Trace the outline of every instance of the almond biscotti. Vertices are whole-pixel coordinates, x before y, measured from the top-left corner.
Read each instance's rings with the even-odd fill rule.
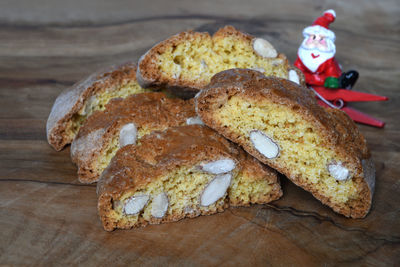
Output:
[[[247,156],[234,145],[208,127],[200,125],[187,125],[189,126],[173,127],[163,131],[156,131],[143,137],[139,145],[127,145],[119,150],[101,176],[97,186],[98,200],[98,211],[105,230],[110,231],[116,228],[126,229],[141,226],[176,221],[186,217],[192,218],[201,215],[207,215],[220,212],[229,207],[229,197],[234,191],[233,205],[249,204],[251,198],[264,196],[263,201],[268,202],[279,198],[282,194],[275,172],[268,168],[261,165]],[[256,188],[252,188],[246,184],[249,174],[251,177],[254,171],[258,174],[250,182],[255,187],[265,187],[260,190]],[[265,180],[267,185],[254,183],[261,180]],[[263,179],[258,178],[267,172]]]
[[[342,110],[332,109],[326,109],[318,105],[312,93],[307,89],[287,80],[273,77],[266,77],[258,72],[240,69],[235,69],[222,72],[213,77],[209,86],[196,97],[197,111],[204,123],[239,145],[252,155],[285,175],[296,184],[310,192],[323,203],[329,206],[335,211],[348,217],[359,218],[366,216],[371,206],[375,180],[375,172],[373,163],[365,140],[352,120]]]
[[[83,183],[92,183],[97,181],[99,177],[119,148],[129,144],[136,144],[142,136],[156,130],[164,130],[169,127],[189,124],[197,121],[194,109],[193,101],[187,101],[179,99],[167,98],[165,94],[152,92],[131,95],[124,99],[120,98],[112,99],[102,111],[96,111],[91,115],[80,129],[71,146],[71,157],[73,162],[77,164],[79,181]]]
[[[248,34],[241,32],[230,26],[226,26],[218,31],[212,36],[205,32],[197,32],[189,31],[178,34],[156,45],[139,59],[137,76],[139,83],[144,87],[167,87],[176,95],[183,97],[192,97],[209,83],[211,77],[215,74],[226,69],[237,68],[246,68],[258,70],[266,75],[272,75],[284,78],[289,78],[299,83],[305,81],[300,71],[296,70],[289,65],[285,55],[279,54],[269,42],[261,38],[256,38]]]
[[[125,97],[132,94],[145,92],[150,90],[143,89],[136,81],[136,64],[130,63],[112,67],[104,71],[100,71],[77,83],[60,94],[55,101],[48,119],[46,127],[48,141],[51,146],[58,151],[62,149],[65,145],[70,144],[78,132],[80,127],[85,121],[88,116],[96,110],[102,110],[107,102],[112,98],[121,97]]]

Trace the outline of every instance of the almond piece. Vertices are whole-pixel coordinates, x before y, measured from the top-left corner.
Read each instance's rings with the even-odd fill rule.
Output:
[[[125,214],[130,215],[134,215],[139,213],[144,207],[147,203],[149,199],[149,196],[147,195],[137,195],[139,196],[135,196],[131,197],[125,201],[124,208],[124,210]]]
[[[261,56],[265,58],[276,58],[278,54],[274,47],[266,40],[261,38],[255,38],[253,41],[253,48],[256,53]]]
[[[225,159],[221,159],[219,160],[201,164],[201,167],[203,171],[214,174],[221,174],[226,173],[232,171],[235,167],[236,164],[235,163],[232,159],[226,158]]]
[[[151,212],[152,216],[156,218],[163,218],[168,208],[169,203],[168,198],[165,192],[163,192],[154,197],[152,204],[152,208]]]
[[[207,185],[202,194],[201,197],[200,201],[202,206],[208,206],[213,204],[219,199],[224,196],[227,190],[230,185],[232,174],[228,173],[226,174],[218,175]]]
[[[269,159],[276,158],[279,154],[280,150],[279,147],[274,140],[266,135],[262,132],[258,130],[254,130],[250,132],[250,139],[254,146],[257,151],[258,151],[267,158]]]
[[[345,168],[340,162],[336,164],[329,164],[328,166],[328,170],[331,176],[333,176],[336,180],[341,181],[347,180],[349,177],[349,170],[346,168]]]
[[[290,81],[294,82],[295,83],[300,84],[299,76],[298,75],[296,71],[294,70],[290,70],[289,73],[288,77]]]
[[[127,145],[136,143],[137,135],[137,129],[134,123],[130,123],[126,124],[121,128],[119,136],[119,140],[120,146],[121,148]]]
[[[208,67],[208,66],[203,58],[201,61],[201,68],[203,69],[207,69]]]
[[[81,115],[87,116],[91,114],[92,112],[91,108],[96,105],[98,105],[98,101],[96,96],[94,95],[92,95],[86,102],[84,109],[82,110]]]
[[[191,117],[187,118],[186,123],[187,125],[191,125],[195,124],[204,125],[203,121],[201,120],[199,116],[195,117]]]

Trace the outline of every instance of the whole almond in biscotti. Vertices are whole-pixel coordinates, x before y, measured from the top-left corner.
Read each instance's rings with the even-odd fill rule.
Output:
[[[335,211],[348,217],[359,218],[366,216],[371,206],[375,180],[374,164],[364,138],[352,120],[343,111],[336,109],[327,109],[319,106],[311,91],[288,80],[272,77],[267,77],[256,71],[240,69],[234,69],[219,73],[213,77],[209,86],[205,89],[195,98],[198,114],[203,122],[243,148],[249,153],[261,161],[282,173],[295,183],[311,193],[323,203],[329,206]]]
[[[226,69],[237,68],[245,68],[254,69],[268,75],[273,75],[279,77],[292,79],[295,81],[304,83],[304,78],[300,71],[289,65],[285,55],[278,53],[275,49],[267,40],[260,38],[256,38],[248,34],[239,31],[230,25],[220,29],[212,37],[208,33],[189,31],[180,33],[156,45],[141,57],[138,64],[138,70],[137,75],[139,83],[144,87],[167,87],[175,94],[182,97],[192,97],[209,83],[211,77],[215,74]]]
[[[76,137],[71,146],[71,160],[77,164],[79,181],[85,183],[92,183],[97,181],[99,177],[119,148],[139,142],[142,136],[156,130],[164,130],[170,127],[175,126],[186,125],[188,120],[196,116],[194,108],[193,101],[187,101],[180,99],[167,98],[166,94],[159,92],[151,92],[131,95],[124,99],[120,98],[111,100],[102,111],[95,111],[87,120],[80,129]]]
[[[253,203],[266,203],[278,199],[282,194],[276,172],[261,163],[208,127],[200,125],[188,125],[177,127],[172,127],[162,131],[155,131],[141,138],[139,145],[127,145],[119,150],[101,176],[98,182],[98,210],[104,229],[110,231],[116,228],[125,229],[135,227],[176,221],[186,217],[192,218],[201,215],[208,215],[220,212],[230,206],[244,206]]]
[[[46,125],[47,137],[49,144],[57,151],[61,150],[65,145],[70,144],[78,132],[80,127],[85,121],[94,111],[104,109],[105,105],[110,99],[118,97],[125,97],[132,94],[150,91],[140,87],[136,80],[136,64],[132,63],[128,63],[118,66],[113,66],[104,71],[100,71],[77,83],[60,94],[57,98],[54,103]]]

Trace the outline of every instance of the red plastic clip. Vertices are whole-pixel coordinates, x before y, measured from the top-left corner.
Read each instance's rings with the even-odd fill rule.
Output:
[[[366,93],[351,90],[341,89],[330,89],[323,87],[313,87],[319,94],[327,100],[332,101],[336,100],[337,99],[341,99],[346,102],[360,102],[381,101],[387,101],[388,99],[387,97]]]
[[[380,128],[383,128],[385,124],[386,123],[382,121],[372,117],[366,114],[356,110],[347,106],[344,106],[340,108],[340,109],[346,112],[353,121],[364,124]],[[322,100],[318,100],[318,102],[321,106],[330,107],[332,107],[322,101]]]
[[[318,93],[317,95],[319,104],[323,106],[328,107],[340,108],[345,112],[351,117],[353,121],[364,124],[376,127],[383,128],[385,124],[383,121],[379,120],[346,105],[347,102],[356,102],[385,101],[389,98],[382,96],[343,89],[328,89],[324,87],[312,87]]]

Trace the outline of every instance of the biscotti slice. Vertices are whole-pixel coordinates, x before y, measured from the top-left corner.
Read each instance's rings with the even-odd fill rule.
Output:
[[[167,39],[156,45],[139,59],[137,76],[139,83],[144,87],[166,87],[172,90],[173,94],[183,97],[192,97],[209,83],[211,77],[215,74],[226,69],[237,68],[248,68],[257,70],[267,75],[272,75],[284,78],[289,78],[299,82],[304,82],[304,78],[300,71],[290,66],[286,58],[283,54],[279,54],[269,42],[263,39],[254,37],[248,34],[241,32],[231,26],[227,26],[217,31],[212,37],[207,32],[199,32],[189,31],[178,34]]]
[[[143,135],[155,130],[163,130],[169,127],[189,124],[196,121],[196,115],[194,108],[193,101],[189,101],[167,98],[165,94],[152,92],[132,95],[124,99],[121,98],[113,99],[108,103],[103,111],[95,111],[86,121],[79,131],[71,146],[71,157],[73,162],[77,164],[79,181],[83,183],[92,183],[97,181],[99,177],[119,148],[129,144],[136,144]]]
[[[98,210],[104,229],[110,231],[116,228],[124,229],[152,224],[176,221],[186,217],[193,217],[212,214],[220,212],[229,207],[229,195],[230,187],[236,183],[236,191],[245,186],[235,180],[240,179],[244,181],[247,177],[238,178],[243,172],[243,164],[239,160],[241,156],[237,147],[208,127],[200,125],[189,125],[178,127],[172,127],[164,131],[156,131],[143,137],[139,145],[127,145],[119,150],[101,176],[97,186],[98,200]],[[271,174],[265,177],[268,181],[268,187],[265,187],[264,200],[272,201],[280,197],[282,193],[275,173],[269,169]],[[247,201],[241,195],[250,193],[247,191],[241,192],[236,192],[237,203]],[[260,184],[255,187],[265,185]],[[257,188],[253,192],[258,192]]]
[[[222,72],[213,77],[209,86],[196,97],[197,111],[204,123],[234,142],[242,146],[247,152],[285,175],[296,184],[310,192],[323,203],[329,206],[335,211],[348,217],[359,218],[365,217],[371,206],[375,180],[375,172],[373,163],[365,140],[352,120],[342,110],[332,109],[326,109],[318,105],[312,93],[307,89],[287,80],[273,77],[266,77],[258,72],[240,69],[235,69]]]
[[[54,103],[46,125],[47,137],[49,144],[58,151],[71,142],[75,137],[80,127],[84,122],[88,116],[96,110],[102,110],[107,102],[112,98],[121,97],[125,97],[132,94],[150,91],[140,87],[136,80],[136,64],[132,63],[128,63],[118,66],[113,66],[106,70],[95,73],[64,91],[58,96]]]

